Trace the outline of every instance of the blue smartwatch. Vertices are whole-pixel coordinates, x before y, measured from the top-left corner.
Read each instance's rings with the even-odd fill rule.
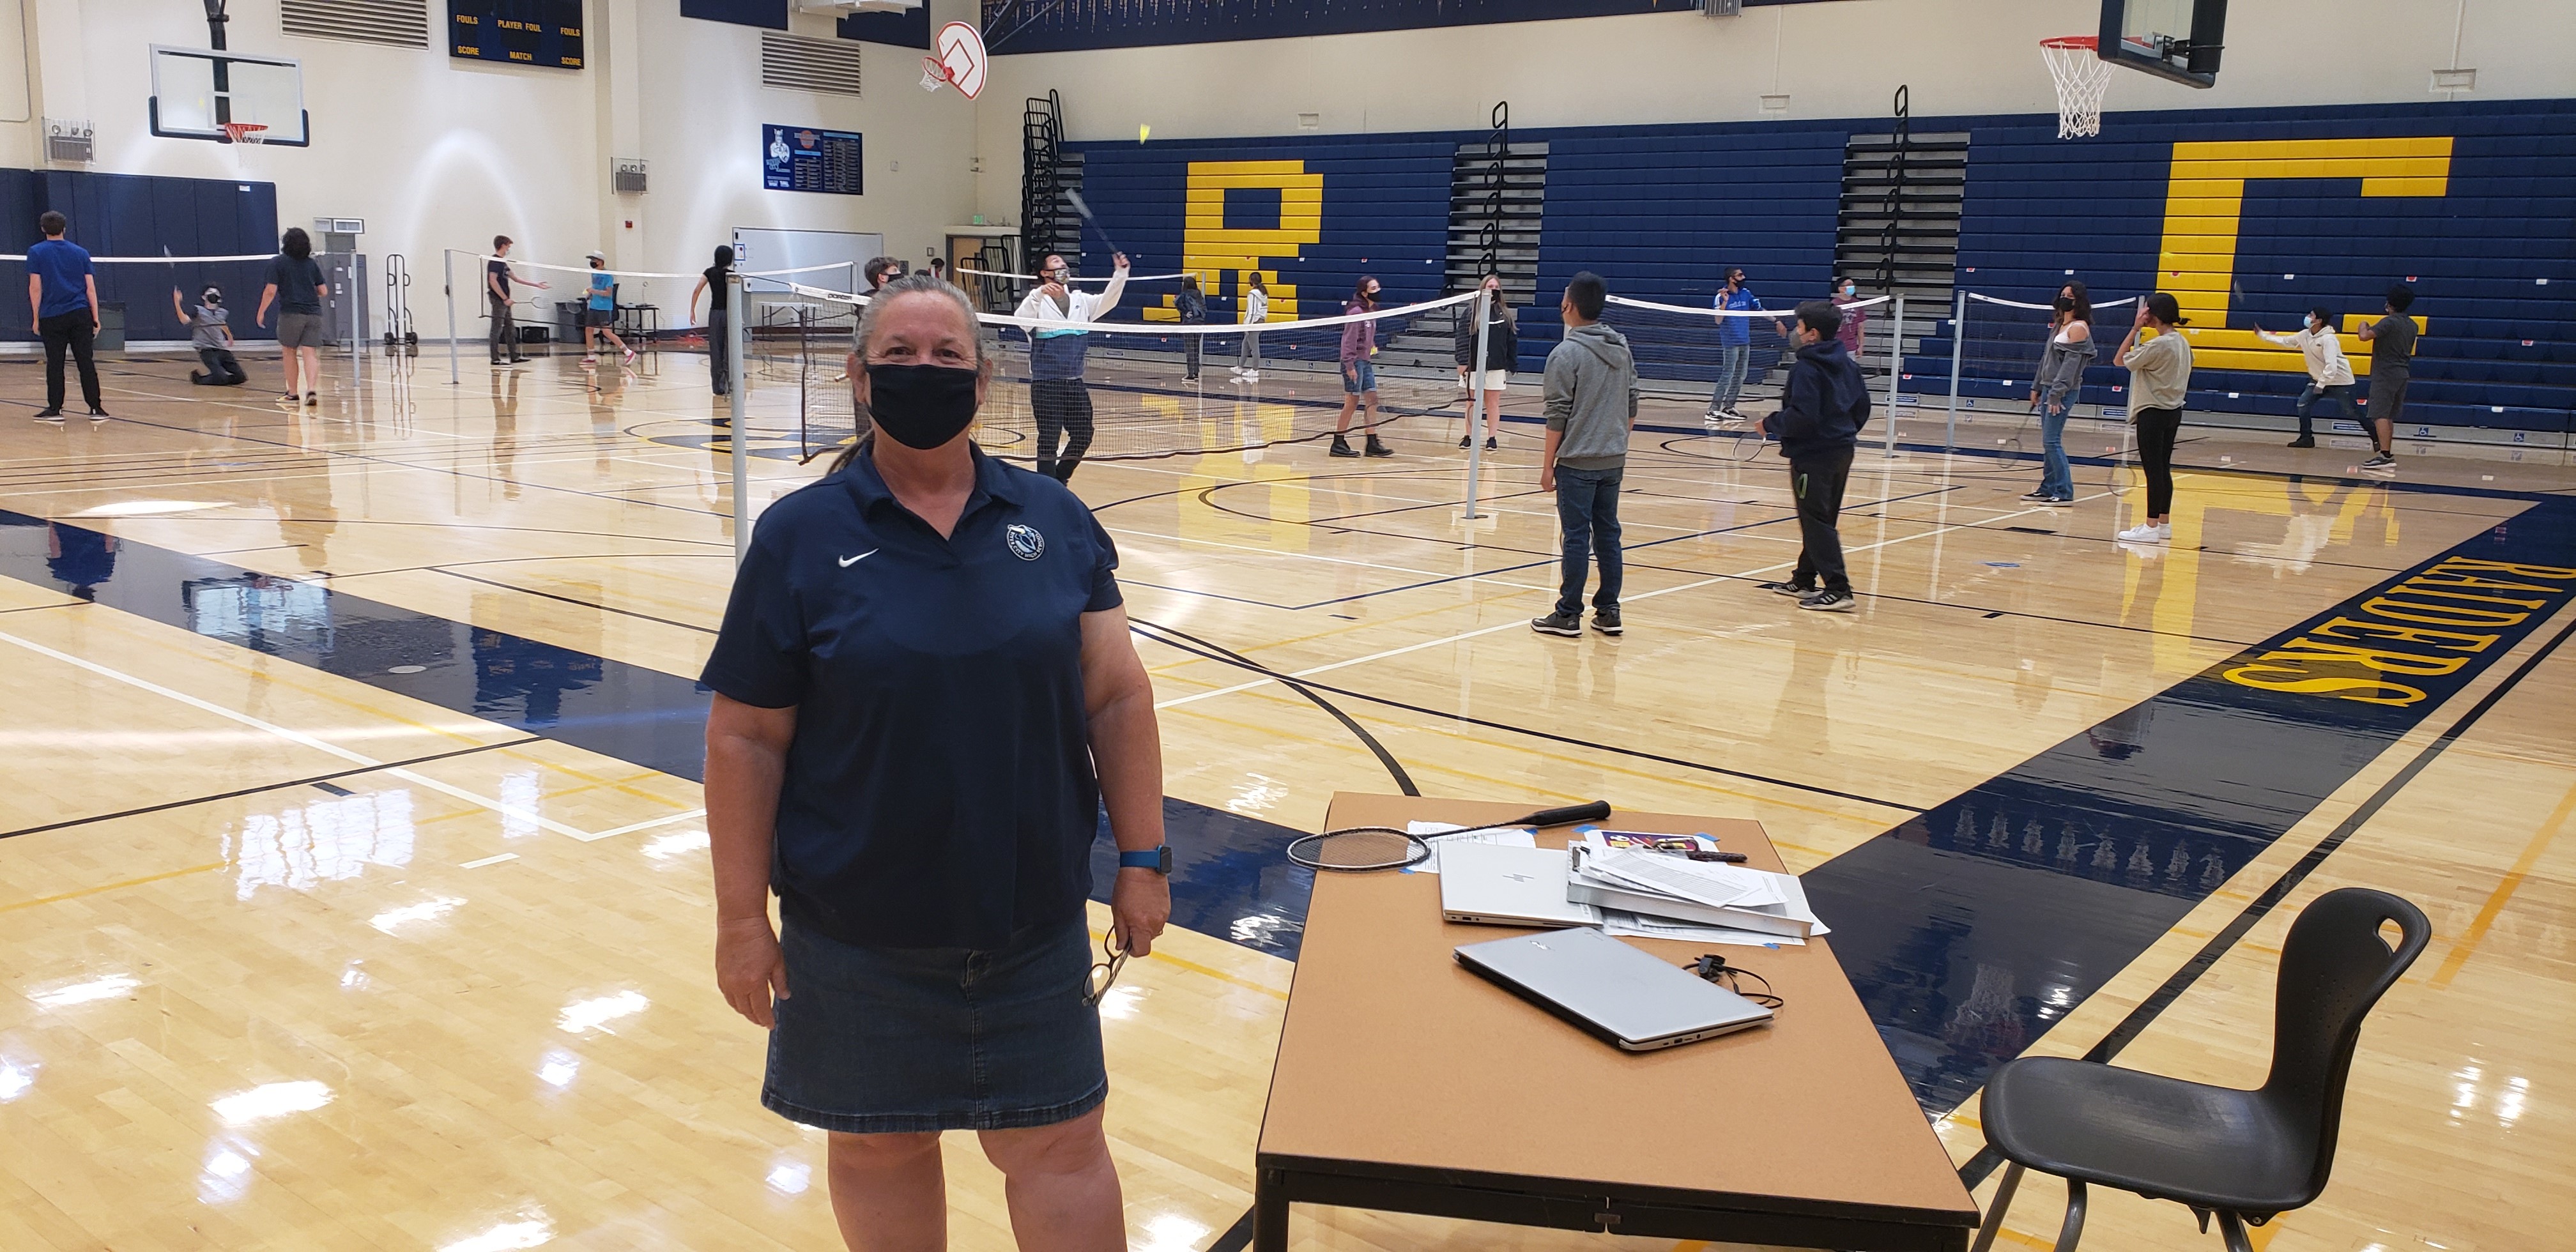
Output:
[[[1149,869],[1167,877],[1172,873],[1172,854],[1169,845],[1165,844],[1154,849],[1137,851],[1123,851],[1119,853],[1118,864],[1121,869],[1134,868]]]

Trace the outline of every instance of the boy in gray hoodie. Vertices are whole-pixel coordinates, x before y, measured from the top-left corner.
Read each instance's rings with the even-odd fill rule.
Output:
[[[1544,409],[1547,431],[1539,487],[1556,495],[1562,535],[1561,593],[1551,615],[1531,620],[1534,632],[1579,638],[1587,564],[1596,551],[1602,579],[1594,600],[1593,628],[1609,636],[1623,633],[1619,602],[1623,570],[1617,502],[1632,425],[1639,409],[1637,377],[1629,344],[1616,330],[1598,324],[1606,302],[1606,283],[1596,274],[1581,271],[1569,281],[1559,307],[1566,334],[1549,355],[1544,374]]]

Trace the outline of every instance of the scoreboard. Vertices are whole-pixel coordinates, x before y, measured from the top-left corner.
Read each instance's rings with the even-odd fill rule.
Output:
[[[584,65],[583,0],[450,0],[450,51],[452,57],[556,68],[581,69]]]

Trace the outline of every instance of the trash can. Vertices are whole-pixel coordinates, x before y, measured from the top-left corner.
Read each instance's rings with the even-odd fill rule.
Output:
[[[126,304],[122,301],[101,301],[99,309],[99,327],[94,344],[95,350],[103,352],[123,352],[126,348]]]

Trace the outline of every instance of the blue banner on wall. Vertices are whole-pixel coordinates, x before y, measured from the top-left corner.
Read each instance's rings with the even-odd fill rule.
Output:
[[[861,134],[806,127],[764,124],[762,131],[764,189],[854,195],[863,194],[863,151]]]
[[[583,69],[585,37],[582,0],[450,0],[450,57],[559,68]]]
[[[872,12],[852,14],[838,19],[835,32],[839,38],[923,49],[931,48],[930,17],[927,3],[903,13]],[[788,0],[680,0],[681,16],[784,31],[790,29]]]

